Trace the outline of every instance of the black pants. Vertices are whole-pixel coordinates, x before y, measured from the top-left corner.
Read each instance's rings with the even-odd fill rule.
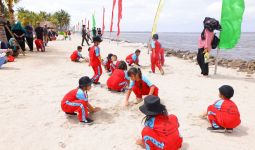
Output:
[[[26,37],[27,44],[31,52],[32,50],[33,52],[33,38]]]
[[[21,49],[23,50],[21,51],[23,51],[27,50],[25,48],[25,41],[23,39],[22,41],[18,41],[19,44]]]
[[[86,37],[82,37],[82,44],[81,44],[83,47],[84,41],[84,39],[89,47],[90,43],[89,45],[88,40]]]
[[[199,65],[201,70],[201,74],[206,75],[210,74],[209,73],[209,65],[208,64],[210,63],[205,63],[204,59],[204,55],[203,51],[204,53],[204,48],[200,48],[199,50],[198,48],[197,61]]]

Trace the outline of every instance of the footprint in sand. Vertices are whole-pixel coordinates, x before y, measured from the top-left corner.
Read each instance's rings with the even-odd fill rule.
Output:
[[[52,122],[48,122],[44,124],[45,127],[50,126],[54,123]]]

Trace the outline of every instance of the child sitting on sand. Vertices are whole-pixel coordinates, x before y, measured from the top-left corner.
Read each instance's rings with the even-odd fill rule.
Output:
[[[125,106],[128,106],[129,104],[129,98],[132,91],[133,91],[136,96],[136,100],[137,100],[136,104],[142,101],[142,96],[145,95],[153,95],[158,96],[158,88],[147,79],[148,78],[144,76],[139,68],[130,68],[128,72],[128,77],[130,77],[131,81],[129,87],[129,89],[126,96],[125,102]]]
[[[129,55],[126,57],[126,61],[130,67],[133,63],[136,65],[140,66],[139,63],[139,56],[141,52],[138,48],[135,52],[136,53],[133,53]]]
[[[99,107],[93,107],[88,101],[88,97],[87,93],[91,88],[92,81],[89,77],[85,76],[85,77],[80,78],[79,83],[79,87],[71,91],[65,95],[61,103],[61,107],[63,111],[67,114],[72,115],[76,115],[77,112],[78,114],[78,118],[80,122],[88,124],[92,124],[93,122],[93,120],[89,118],[89,113],[97,112],[101,110]]]
[[[106,72],[111,72],[110,67],[112,66],[110,66],[112,62],[111,57],[114,55],[110,53],[109,53],[107,57],[107,59],[106,57],[103,61],[103,65],[105,69]]]
[[[117,69],[115,69],[115,70],[112,74],[108,79],[107,81],[107,85],[109,90],[113,90],[116,91],[121,92],[125,91],[125,87],[128,86],[129,77],[127,75],[127,71],[126,73],[127,68],[127,64],[123,61],[120,61],[120,62]]]
[[[74,51],[70,57],[71,61],[78,62],[80,62],[81,57],[83,59],[86,59],[82,56],[81,51],[82,53],[82,48],[83,47],[79,46],[78,45],[77,50]]]
[[[178,120],[176,116],[172,114],[170,115],[169,116],[165,106],[160,103],[160,98],[156,96],[150,95],[151,96],[147,96],[144,100],[144,104],[143,105],[139,107],[140,111],[146,115],[144,124],[145,126],[142,131],[142,139],[137,139],[136,144],[141,146],[147,150],[151,149],[152,150],[177,150],[181,147],[183,139],[180,135],[179,130],[178,131],[179,125]]]
[[[208,130],[215,131],[225,131],[232,132],[233,130],[233,128],[235,128],[241,123],[239,110],[234,102],[230,100],[234,94],[234,90],[231,86],[227,85],[224,85],[219,88],[219,96],[221,99],[217,101],[213,104],[209,106],[207,110],[207,114],[203,115],[206,117],[207,115],[209,122],[210,122],[212,126],[208,128]]]
[[[116,68],[117,70],[118,64],[119,66],[120,61],[118,61],[118,59],[117,55],[112,55],[111,59],[112,63],[111,62],[110,67],[111,73],[113,73]]]

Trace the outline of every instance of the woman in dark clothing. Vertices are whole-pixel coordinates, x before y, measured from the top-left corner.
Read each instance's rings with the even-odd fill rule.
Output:
[[[20,22],[18,22],[12,27],[12,31],[13,33],[15,38],[19,44],[22,50],[25,51],[25,36],[26,32],[24,28],[22,26]]]
[[[33,51],[33,27],[31,25],[27,25],[25,28],[26,32],[26,40],[29,47],[30,51]]]
[[[5,28],[5,30],[8,43],[9,41],[12,37],[11,33],[9,31],[11,30],[11,26],[9,21],[7,21]],[[7,28],[8,26],[9,30]]]

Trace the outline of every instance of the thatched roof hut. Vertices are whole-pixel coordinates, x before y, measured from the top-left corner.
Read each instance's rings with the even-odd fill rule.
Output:
[[[52,29],[56,29],[56,25],[49,21],[42,21],[44,22],[40,22],[40,26],[45,27],[43,26],[47,25],[47,27]]]

